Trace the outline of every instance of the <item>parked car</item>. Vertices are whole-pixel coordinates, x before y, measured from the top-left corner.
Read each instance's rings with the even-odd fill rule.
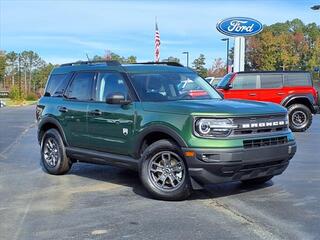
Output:
[[[293,134],[288,127],[287,110],[277,104],[245,101],[223,100],[218,92],[192,70],[176,63],[153,63],[122,65],[114,61],[104,62],[85,62],[65,64],[53,69],[48,81],[44,95],[38,102],[36,114],[38,125],[38,138],[41,148],[41,162],[45,170],[50,174],[59,175],[67,173],[73,164],[78,161],[127,167],[138,171],[143,185],[155,198],[167,200],[178,200],[187,198],[193,189],[200,189],[204,184],[234,181],[241,181],[247,184],[261,184],[282,173],[287,167],[296,150],[296,145]],[[206,97],[188,97],[180,86],[186,82],[194,82],[194,88],[206,92]]]
[[[6,105],[5,101],[4,100],[0,100],[0,108],[7,106]]]
[[[185,95],[185,98],[201,98],[199,97],[207,98],[207,91],[203,90],[202,87],[197,84],[193,81],[188,79],[188,80],[181,81],[181,82],[178,86],[179,94],[184,95]]]
[[[206,77],[205,80],[212,86],[216,87],[219,82],[221,79],[221,78],[210,77]]]
[[[244,99],[251,100],[272,102],[280,104],[288,109],[290,126],[293,131],[306,131],[311,126],[313,114],[315,114],[319,111],[318,100],[318,92],[313,86],[310,72],[298,71],[290,71],[278,72],[264,71],[262,72],[239,72],[227,74],[217,85],[217,89],[223,93],[225,98],[230,99]]]

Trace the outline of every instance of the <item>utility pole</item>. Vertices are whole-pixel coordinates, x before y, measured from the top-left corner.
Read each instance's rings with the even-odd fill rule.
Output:
[[[187,67],[189,67],[189,52],[187,51],[183,52],[182,53],[182,54],[186,54]]]
[[[319,11],[320,9],[320,5],[315,5],[311,7],[312,10]],[[318,79],[320,76],[320,65],[317,72],[318,72]]]
[[[18,68],[19,84],[19,98],[22,99],[22,86],[21,71],[21,56],[19,52],[18,57]]]
[[[229,71],[229,38],[222,38],[224,39],[220,39],[225,42],[226,42],[226,72],[228,75]]]

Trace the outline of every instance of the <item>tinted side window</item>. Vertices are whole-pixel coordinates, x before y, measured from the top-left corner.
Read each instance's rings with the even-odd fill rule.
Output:
[[[285,81],[285,85],[288,86],[308,86],[312,85],[311,80],[310,74],[308,73],[288,73],[286,76]]]
[[[95,93],[95,100],[98,101],[106,101],[106,98],[112,94],[116,93],[120,93],[124,95],[128,100],[129,98],[128,91],[124,80],[121,74],[117,73],[111,73],[105,72],[107,73],[101,73],[99,74],[96,86]]]
[[[87,73],[77,73],[70,86],[69,85],[67,96],[68,94],[68,98],[72,99],[81,100],[89,100],[91,99],[92,85],[93,80],[95,75],[95,73],[89,73],[85,72]]]
[[[248,75],[242,74],[240,74],[236,76],[236,77],[233,81],[233,89],[254,89],[259,88],[258,85],[258,76],[253,74],[246,74]]]
[[[283,79],[281,74],[261,74],[260,76],[261,88],[281,88],[283,84]]]
[[[218,82],[217,87],[218,88],[222,88],[226,86],[229,82],[231,78],[233,75],[234,74],[230,73],[226,75]]]
[[[67,86],[68,82],[68,74],[55,74],[51,75],[48,81],[45,92],[50,94],[50,96],[54,96],[61,95],[64,91]]]

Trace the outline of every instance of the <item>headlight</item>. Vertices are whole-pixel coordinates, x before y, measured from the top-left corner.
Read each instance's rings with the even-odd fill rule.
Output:
[[[220,119],[204,118],[200,118],[196,120],[195,125],[195,130],[197,134],[203,137],[225,137],[229,135],[231,133],[232,129],[237,128],[237,126],[233,124],[233,123],[231,119]]]

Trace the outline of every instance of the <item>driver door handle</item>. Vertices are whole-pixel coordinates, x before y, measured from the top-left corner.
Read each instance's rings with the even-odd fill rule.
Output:
[[[98,109],[88,112],[92,115],[97,116],[101,116],[102,114],[103,113],[99,110]]]
[[[68,112],[68,109],[66,107],[60,106],[59,108],[58,106],[58,111],[64,113]]]
[[[256,93],[250,93],[247,95],[252,96],[256,96]]]

